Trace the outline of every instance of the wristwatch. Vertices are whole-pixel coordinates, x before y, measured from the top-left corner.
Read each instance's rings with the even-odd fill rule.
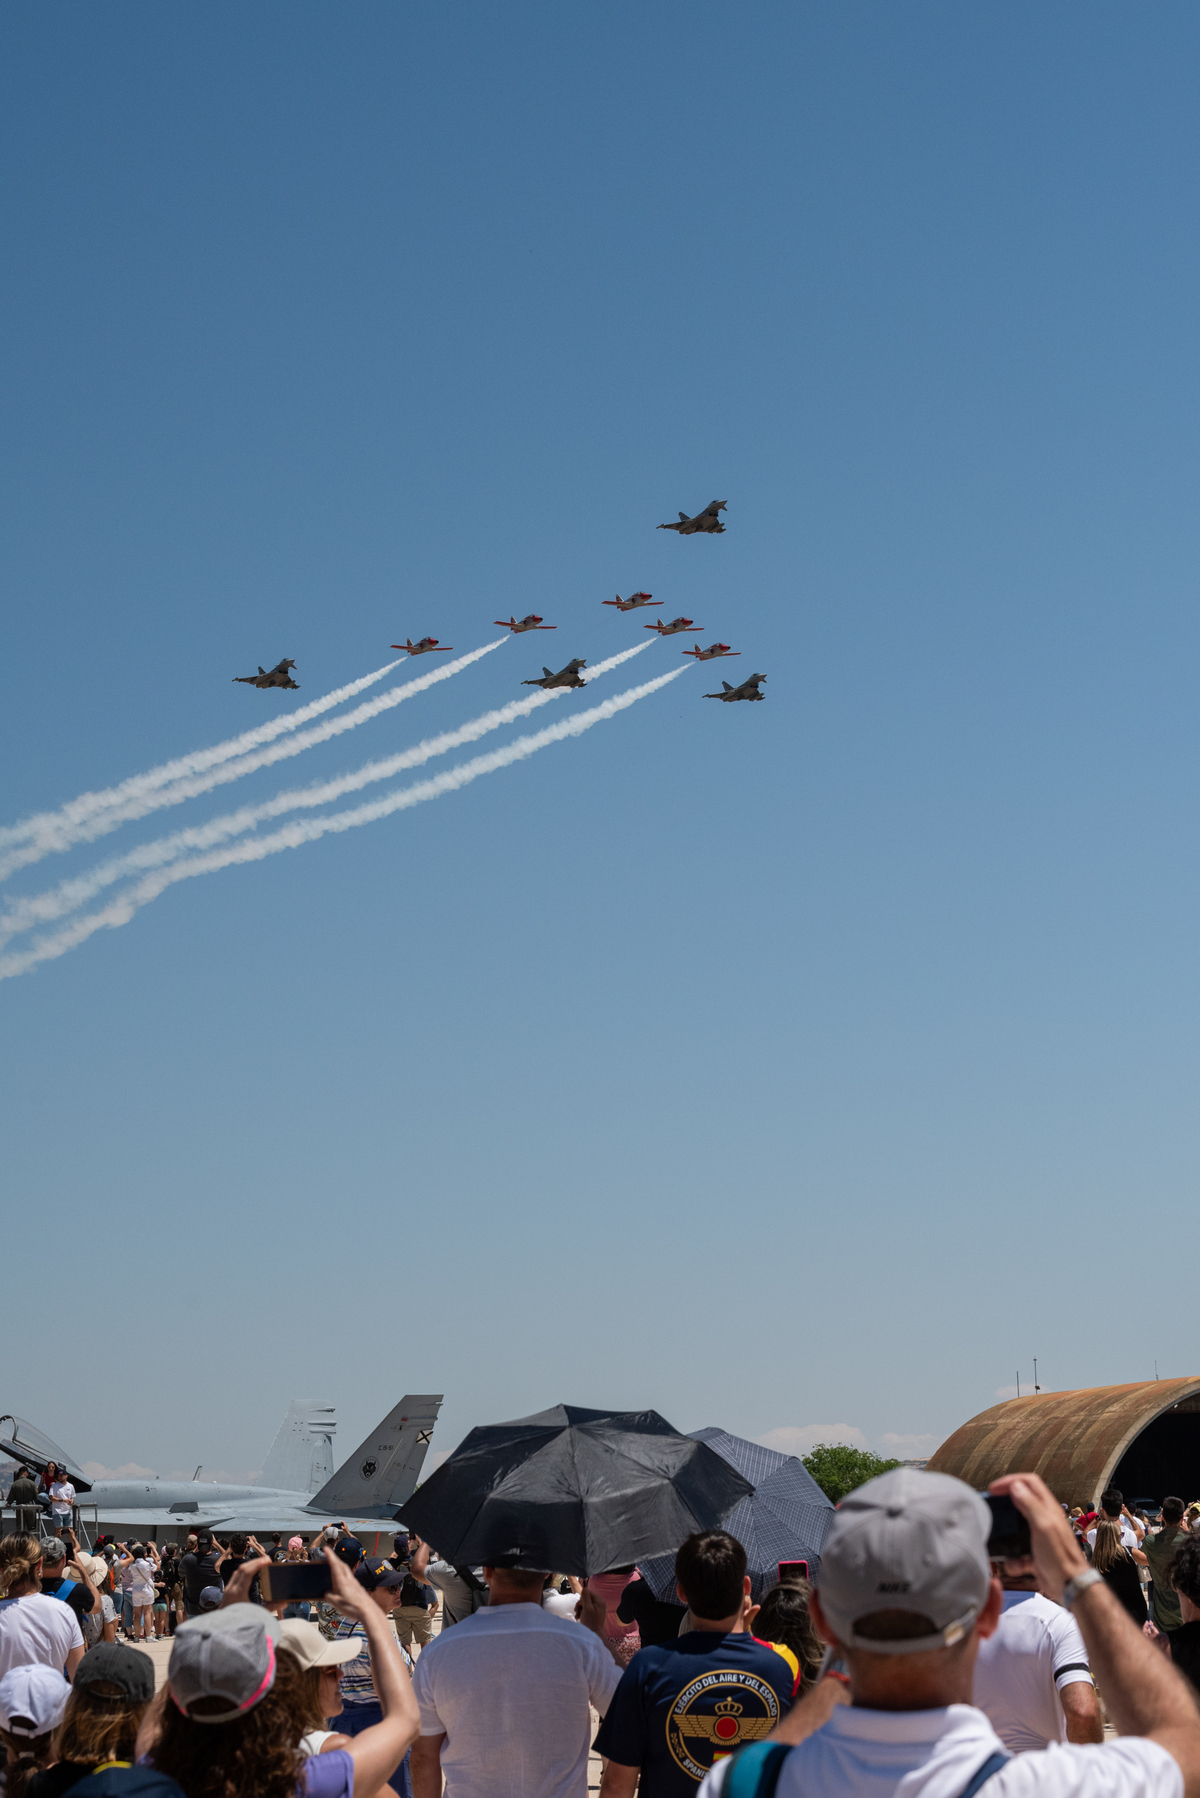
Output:
[[[1081,1594],[1090,1587],[1104,1579],[1102,1573],[1093,1567],[1089,1567],[1064,1584],[1062,1600],[1063,1606],[1070,1611]]]

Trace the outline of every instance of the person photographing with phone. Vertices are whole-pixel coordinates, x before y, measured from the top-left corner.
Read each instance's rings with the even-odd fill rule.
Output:
[[[973,1701],[987,1716],[1006,1747],[1015,1754],[1045,1748],[1053,1742],[1100,1743],[1103,1739],[1103,1724],[1086,1648],[1079,1626],[1065,1608],[1045,1597],[1038,1587],[1028,1524],[1008,1496],[988,1496],[993,1522],[987,1550],[1003,1592],[1002,1611],[995,1633],[981,1641],[975,1669]]]
[[[1043,1595],[1066,1606],[1077,1622],[1120,1738],[1097,1745],[1060,1744],[1011,1757],[972,1695],[979,1644],[994,1634],[1003,1610],[1003,1590],[992,1576],[988,1550],[993,1518],[985,1499],[951,1476],[901,1468],[868,1482],[842,1500],[827,1538],[810,1606],[817,1629],[845,1663],[851,1701],[796,1747],[787,1746],[785,1721],[775,1740],[753,1743],[709,1772],[699,1798],[891,1798],[900,1788],[908,1798],[1121,1798],[1200,1798],[1200,1713],[1184,1681],[1132,1622],[1086,1559],[1059,1504],[1037,1474],[1013,1474],[993,1483],[991,1495],[1009,1497],[1030,1528],[1030,1557]]]

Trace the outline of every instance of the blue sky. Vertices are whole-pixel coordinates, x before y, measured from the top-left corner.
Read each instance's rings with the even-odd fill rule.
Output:
[[[1196,10],[1181,5],[481,6],[215,4],[196,10],[128,4],[19,7],[3,20],[3,622],[0,775],[9,822],[233,734],[381,665],[405,633],[475,648],[509,612],[544,612],[557,635],[515,640],[428,695],[278,769],[15,875],[4,892],[30,895],[120,849],[399,749],[517,696],[543,660],[601,659],[644,634],[601,601],[642,586],[768,673],[765,705],[716,707],[702,668],[585,735],[405,815],[173,889],[128,924],[0,988],[0,1100],[15,1274],[5,1284],[6,1341],[24,1350],[1,1402],[106,1466],[256,1468],[292,1394],[327,1395],[351,1446],[404,1390],[445,1390],[442,1450],[474,1424],[558,1403],[656,1407],[676,1422],[792,1441],[833,1422],[873,1445],[924,1452],[1021,1375],[1066,1388],[1195,1371],[1186,1293],[1156,1244],[1186,1234],[1197,1177],[1196,711],[1197,235]],[[655,524],[724,497],[727,534],[681,541]],[[294,656],[301,694],[259,694],[229,677]],[[662,642],[605,682],[603,697],[677,664],[679,642]]]

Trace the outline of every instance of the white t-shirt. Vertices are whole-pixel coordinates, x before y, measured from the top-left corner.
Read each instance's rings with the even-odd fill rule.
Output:
[[[587,1798],[587,1765],[590,1737],[589,1702],[603,1717],[622,1674],[608,1650],[591,1630],[543,1611],[540,1603],[526,1602],[484,1607],[424,1648],[413,1676],[422,1736],[445,1735],[440,1764],[446,1781],[445,1798]]]
[[[553,1615],[575,1621],[575,1612],[581,1597],[572,1591],[565,1594],[549,1590],[544,1593],[542,1601],[543,1609]]]
[[[83,1638],[78,1619],[70,1606],[57,1598],[41,1593],[0,1601],[0,1679],[14,1667],[34,1663],[65,1670],[67,1657],[72,1649],[84,1647]]]
[[[51,1508],[54,1515],[69,1521],[72,1515],[72,1509],[76,1495],[74,1485],[69,1481],[56,1482],[50,1486]]]
[[[983,1710],[1007,1749],[1015,1753],[1029,1752],[1066,1740],[1066,1719],[1056,1693],[1069,1683],[1090,1681],[1090,1665],[1081,1632],[1069,1611],[1035,1592],[1005,1592],[1003,1612],[996,1633],[980,1642],[974,1677],[973,1701]]]
[[[794,1749],[782,1764],[776,1798],[958,1798],[979,1767],[1003,1746],[984,1715],[973,1706],[957,1705],[924,1711],[888,1712],[846,1705],[835,1710],[824,1726]],[[1156,1742],[1130,1737],[1095,1746],[1053,1745],[1042,1751],[1015,1756],[982,1786],[980,1798],[1183,1798],[1183,1776],[1177,1762]],[[716,1764],[699,1787],[698,1798],[720,1798],[730,1760]]]
[[[149,1559],[140,1557],[132,1563],[132,1579],[130,1588],[135,1602],[140,1599],[150,1603],[154,1596],[154,1568]]]

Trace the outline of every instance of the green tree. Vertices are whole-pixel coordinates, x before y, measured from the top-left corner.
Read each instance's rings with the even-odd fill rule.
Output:
[[[803,1465],[830,1500],[836,1505],[848,1493],[876,1476],[891,1471],[902,1464],[897,1460],[883,1458],[871,1452],[840,1444],[816,1444],[810,1455],[803,1456]]]

